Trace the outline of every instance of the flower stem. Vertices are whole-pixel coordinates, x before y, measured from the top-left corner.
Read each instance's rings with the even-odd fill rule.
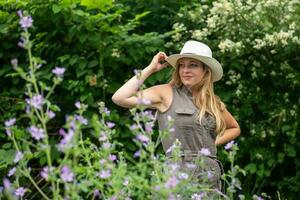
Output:
[[[28,170],[23,166],[26,172],[22,172],[25,173],[23,174],[27,176],[34,186],[38,191],[45,199],[50,200],[47,196],[39,187],[30,175],[30,173],[26,171]]]

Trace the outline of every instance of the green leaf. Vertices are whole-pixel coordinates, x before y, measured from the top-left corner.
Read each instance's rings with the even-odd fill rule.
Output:
[[[6,143],[2,145],[3,150],[4,149],[8,149],[12,147],[12,143]]]
[[[100,10],[105,12],[106,11],[112,6],[113,0],[81,0],[80,5],[85,6],[89,9],[96,9],[96,8],[100,9]]]
[[[282,163],[284,160],[285,154],[281,152],[280,151],[277,155],[277,157],[278,163]]]
[[[90,68],[94,67],[98,65],[98,61],[96,60],[92,60],[92,61],[88,63],[88,67]]]
[[[58,60],[63,63],[63,62],[71,57],[69,56],[71,55],[68,54],[58,57]]]
[[[43,166],[44,165],[46,164],[47,160],[46,156],[42,157],[40,157],[39,162],[39,164]]]
[[[267,163],[269,167],[272,167],[275,162],[275,160],[274,159],[270,159],[270,161],[269,159]]]
[[[245,170],[251,172],[249,173],[254,174],[257,170],[256,164],[252,163],[249,164],[245,166]]]
[[[290,145],[288,146],[287,146],[285,150],[286,150],[287,155],[290,157],[295,157],[296,155],[296,151],[294,146]]]
[[[74,65],[78,60],[78,56],[73,56],[69,61],[70,66],[71,65]]]
[[[135,15],[135,20],[137,20],[137,21],[146,16],[150,13],[152,12],[148,11],[145,11],[147,12],[144,12],[140,14]]]
[[[289,125],[285,125],[281,127],[281,130],[284,132],[288,131],[289,129],[290,131],[292,127]]]
[[[12,164],[15,156],[15,150],[6,150],[0,149],[0,163],[4,163],[10,165],[8,164]]]
[[[53,5],[52,8],[53,13],[55,14],[61,11],[62,8],[58,5]]]

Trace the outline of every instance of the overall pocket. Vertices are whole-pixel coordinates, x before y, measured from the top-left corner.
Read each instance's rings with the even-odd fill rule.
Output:
[[[193,127],[195,123],[195,118],[194,113],[195,115],[196,109],[194,108],[179,108],[175,110],[177,120],[175,122],[177,126],[182,127]]]

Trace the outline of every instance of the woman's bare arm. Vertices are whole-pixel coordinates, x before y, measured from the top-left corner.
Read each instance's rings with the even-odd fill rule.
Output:
[[[154,108],[160,103],[162,98],[160,94],[160,86],[156,86],[146,89],[142,91],[138,91],[140,85],[152,74],[166,67],[167,63],[161,64],[160,62],[164,61],[167,57],[165,53],[161,52],[160,52],[154,56],[151,62],[147,67],[143,69],[139,75],[139,77],[136,75],[126,82],[123,86],[118,89],[112,97],[112,101],[116,104],[123,107],[130,108],[134,107],[135,106],[139,103],[138,100],[141,99],[146,99],[150,101],[150,107],[154,107]]]
[[[223,116],[225,120],[226,126],[226,128],[224,133],[222,136],[218,136],[216,139],[215,143],[217,146],[220,145],[225,144],[239,136],[241,131],[240,132],[240,128],[236,120],[235,119],[227,109],[225,107],[225,109],[223,112]]]

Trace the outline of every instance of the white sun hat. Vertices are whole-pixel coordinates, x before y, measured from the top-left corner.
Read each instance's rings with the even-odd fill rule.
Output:
[[[211,68],[212,74],[212,78],[213,82],[215,82],[221,79],[223,75],[223,70],[221,65],[217,60],[212,57],[212,52],[210,48],[205,44],[197,41],[190,40],[185,43],[180,53],[181,54],[174,54],[169,56],[166,60],[169,64],[175,68],[177,63],[178,59],[183,58],[192,58],[200,61],[207,65],[207,66]]]

